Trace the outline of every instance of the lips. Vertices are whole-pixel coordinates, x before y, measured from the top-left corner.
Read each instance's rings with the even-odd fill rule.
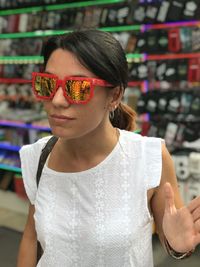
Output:
[[[75,120],[75,118],[63,115],[53,114],[49,116],[51,117],[51,118],[55,120]]]

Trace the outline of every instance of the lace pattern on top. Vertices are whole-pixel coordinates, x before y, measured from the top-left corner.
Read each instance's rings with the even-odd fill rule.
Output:
[[[22,149],[20,154],[23,168],[23,177],[27,194],[35,205],[36,212],[34,216],[37,234],[44,250],[44,253],[37,267],[61,267],[65,266],[74,267],[153,267],[152,247],[151,242],[152,220],[148,210],[147,201],[147,188],[159,185],[162,167],[161,152],[161,140],[156,138],[146,138],[133,133],[120,130],[120,138],[118,144],[107,158],[97,166],[89,170],[78,173],[59,173],[50,169],[45,164],[38,190],[36,190],[33,174],[37,166],[37,155],[48,140],[43,138],[38,142]]]

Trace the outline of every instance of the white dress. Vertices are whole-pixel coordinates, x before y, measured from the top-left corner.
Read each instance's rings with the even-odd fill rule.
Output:
[[[35,205],[35,221],[37,234],[43,248],[44,253],[37,266],[38,267],[153,267],[152,246],[152,217],[148,210],[147,199],[147,190],[159,186],[162,166],[161,139],[150,137],[143,137],[137,134],[120,129],[119,141],[113,150],[103,161],[93,168],[84,171],[73,173],[63,173],[52,170],[45,164],[38,189],[36,185],[36,171],[41,150],[46,143],[49,137],[42,138],[34,144],[23,146],[20,153],[23,177],[26,191],[31,203]]]

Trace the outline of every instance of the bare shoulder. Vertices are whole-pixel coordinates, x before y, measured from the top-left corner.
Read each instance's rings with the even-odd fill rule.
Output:
[[[167,182],[170,182],[173,186],[173,184],[177,185],[177,180],[175,170],[174,163],[172,157],[167,148],[165,144],[163,142],[162,147],[162,169],[161,182],[160,184],[161,186]]]
[[[173,161],[171,156],[164,142],[163,141],[161,145],[162,153],[162,169],[161,178],[159,186],[158,186],[154,188],[149,189],[147,193],[148,198],[148,202],[150,202],[153,197],[156,193],[161,187],[166,181],[167,183],[168,178],[171,177],[175,177],[175,173],[173,173],[173,175],[168,176],[167,173],[172,172],[173,172]]]
[[[161,178],[159,186],[155,188],[148,191],[149,202],[150,200],[150,203],[152,199],[156,200],[157,203],[161,203],[158,201],[163,201],[163,194],[164,186],[166,182],[170,183],[173,189],[174,193],[176,206],[179,207],[183,205],[183,203],[178,187],[178,183],[175,170],[174,163],[172,157],[165,144],[163,142],[162,144],[162,167]]]

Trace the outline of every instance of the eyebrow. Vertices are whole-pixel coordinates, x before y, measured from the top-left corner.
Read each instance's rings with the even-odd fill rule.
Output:
[[[81,74],[77,74],[75,75],[65,76],[68,77],[79,77],[92,78],[86,75]],[[54,74],[48,71],[44,71],[44,73],[48,74],[52,75],[50,74],[54,75],[56,74]],[[58,75],[56,75],[56,76],[57,76]]]

